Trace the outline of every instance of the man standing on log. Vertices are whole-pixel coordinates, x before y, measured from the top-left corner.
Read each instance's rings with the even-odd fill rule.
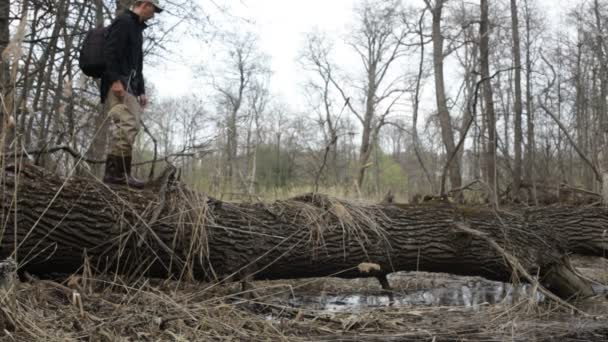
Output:
[[[109,28],[104,47],[105,71],[101,79],[100,93],[101,97],[101,102],[107,104],[108,114],[112,121],[112,132],[110,140],[111,147],[106,162],[105,174],[103,179],[104,183],[127,185],[134,188],[143,188],[144,183],[131,175],[132,151],[135,138],[140,128],[140,116],[148,101],[145,92],[143,73],[143,30],[147,27],[146,22],[162,11],[158,0],[137,0],[131,8],[117,18]]]

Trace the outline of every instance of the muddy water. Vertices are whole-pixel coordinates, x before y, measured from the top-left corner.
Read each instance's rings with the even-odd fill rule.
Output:
[[[303,293],[297,294],[288,300],[288,305],[294,307],[331,312],[356,311],[380,307],[417,306],[451,306],[466,307],[477,309],[484,305],[501,303],[510,304],[526,299],[540,302],[544,301],[544,296],[536,291],[529,285],[514,286],[510,284],[481,280],[469,281],[451,282],[436,288],[429,288],[410,291],[393,291],[389,294],[382,291],[369,291],[353,293]]]

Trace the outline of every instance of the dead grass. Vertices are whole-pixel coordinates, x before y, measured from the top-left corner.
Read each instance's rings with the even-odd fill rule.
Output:
[[[310,231],[309,244],[313,258],[323,248],[325,243],[323,239],[327,230],[339,229],[342,237],[342,246],[345,251],[350,241],[356,241],[365,253],[365,246],[371,245],[371,239],[384,241],[386,246],[390,246],[386,232],[378,222],[386,219],[382,211],[372,207],[364,207],[350,202],[319,194],[310,193],[285,200],[275,202],[273,206],[280,216],[287,213],[286,217],[293,217],[297,222],[289,222],[301,226],[308,227]]]
[[[312,290],[333,291],[375,291],[378,287],[369,280],[339,280],[330,278],[264,282],[255,282],[257,296],[254,300],[245,299],[235,283],[214,288],[200,283],[147,279],[141,279],[135,283],[128,283],[120,278],[107,279],[102,277],[87,280],[89,286],[83,286],[82,276],[74,276],[59,282],[48,280],[33,280],[19,284],[13,291],[18,307],[11,309],[2,298],[3,322],[12,321],[16,325],[5,324],[0,334],[0,341],[260,341],[363,340],[434,341],[448,340],[519,341],[575,341],[577,336],[604,338],[608,337],[605,327],[608,322],[606,317],[583,318],[552,304],[541,304],[524,299],[511,304],[481,305],[477,310],[464,307],[391,306],[336,312],[291,307],[281,299]],[[456,281],[453,276],[420,275],[418,287],[428,283],[434,276],[437,281]]]

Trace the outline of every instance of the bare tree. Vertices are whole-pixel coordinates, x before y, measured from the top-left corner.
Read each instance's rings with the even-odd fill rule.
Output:
[[[608,152],[606,152],[608,148],[608,106],[606,97],[608,96],[608,48],[604,39],[605,31],[602,24],[604,21],[600,13],[600,5],[598,0],[594,0],[593,7],[593,11],[595,16],[596,26],[596,45],[595,50],[600,66],[599,76],[600,84],[600,92],[597,101],[597,105],[600,121],[600,139],[603,146],[600,159],[602,172],[602,196],[604,204],[608,206]]]
[[[593,62],[595,53],[591,53],[593,49],[590,43],[592,37],[585,27],[585,20],[586,16],[581,13],[585,9],[580,8],[571,14],[577,33],[575,40],[571,42],[570,52],[568,55],[575,57],[572,62],[571,71],[575,96],[573,105],[575,111],[574,115],[577,144],[585,154],[595,157],[595,152],[598,139],[594,139],[594,133],[592,129],[594,120],[594,112],[591,97],[593,96],[592,87],[595,79],[592,74],[592,71],[595,67]],[[589,168],[583,167],[578,167],[579,171],[576,176],[583,185],[585,189],[593,190],[595,185],[594,178]]]
[[[496,201],[497,188],[496,169],[496,116],[494,108],[494,102],[490,76],[489,55],[489,37],[490,33],[489,24],[489,8],[487,0],[480,0],[481,13],[480,22],[480,53],[481,75],[483,81],[483,94],[486,118],[486,125],[488,132],[488,139],[486,151],[485,166],[487,181],[491,189],[491,195],[494,201]]]
[[[8,87],[9,63],[5,56],[4,52],[8,46],[10,38],[9,25],[10,8],[10,4],[9,0],[0,0],[0,94],[4,95]]]
[[[256,78],[262,77],[269,71],[263,62],[264,59],[257,46],[257,38],[251,33],[243,34],[229,34],[225,40],[227,55],[221,78],[215,82],[215,88],[219,94],[220,106],[225,113],[224,126],[226,133],[226,141],[225,152],[227,165],[226,176],[232,190],[236,189],[239,179],[239,171],[237,162],[239,139],[239,126],[247,113],[244,106],[247,100],[247,96],[256,86]]]
[[[312,105],[317,117],[316,122],[322,130],[323,136],[323,157],[318,170],[315,181],[315,189],[317,189],[319,181],[326,166],[333,171],[333,180],[336,184],[339,180],[338,159],[338,143],[342,118],[343,110],[347,105],[347,102],[343,106],[337,105],[332,91],[333,89],[332,80],[334,76],[332,66],[329,61],[329,57],[332,47],[323,34],[319,33],[309,35],[307,41],[307,47],[301,59],[303,66],[312,73],[311,79],[306,87],[311,98]]]
[[[358,119],[362,126],[361,143],[359,149],[358,174],[356,180],[357,187],[362,188],[374,144],[378,141],[378,136],[382,127],[387,123],[387,117],[392,113],[394,106],[405,92],[403,73],[394,74],[399,61],[405,56],[405,40],[408,34],[407,28],[402,24],[399,1],[369,1],[365,0],[357,11],[356,27],[347,42],[363,65],[364,73],[361,84],[356,84],[340,81],[332,71],[332,66],[325,61],[321,68],[336,88],[352,114]],[[355,89],[350,92],[347,87]]]
[[[417,31],[419,42],[420,58],[417,75],[415,79],[415,86],[414,93],[412,96],[413,103],[412,114],[412,143],[415,155],[418,162],[423,171],[432,193],[435,193],[435,188],[436,188],[434,180],[427,168],[424,161],[421,149],[420,138],[418,132],[418,119],[420,108],[420,100],[422,89],[422,84],[424,76],[425,52],[425,47],[428,41],[425,41],[424,30],[424,19],[426,11],[425,9],[420,15],[417,25]]]
[[[535,110],[533,94],[533,77],[532,79],[533,68],[532,51],[533,47],[532,26],[532,10],[529,5],[528,0],[524,0],[526,35],[525,50],[526,48],[526,101],[527,127],[527,137],[526,152],[524,157],[525,173],[526,182],[531,190],[531,198],[537,205],[538,201],[536,190],[536,183],[534,177],[535,149],[536,149],[535,128]]]
[[[453,125],[448,106],[446,94],[444,72],[444,59],[445,55],[444,48],[444,38],[442,30],[442,15],[445,3],[449,0],[436,0],[434,4],[431,0],[425,0],[427,8],[432,14],[433,61],[435,82],[435,95],[438,113],[441,129],[441,137],[448,156],[453,155],[457,153],[454,139]],[[460,188],[462,181],[462,177],[460,167],[460,161],[456,158],[451,162],[450,169],[450,179],[452,188]]]
[[[247,192],[250,195],[254,194],[256,189],[257,165],[258,149],[263,140],[262,133],[263,128],[261,122],[266,114],[267,108],[269,101],[269,92],[266,81],[259,79],[254,82],[248,95],[248,114],[247,116],[248,124],[246,144],[247,168],[249,171]]]
[[[9,46],[10,40],[10,4],[8,0],[0,0],[0,151],[4,151],[7,143],[12,140],[12,126],[14,103],[14,86],[11,81],[11,56],[16,59],[18,58]],[[15,71],[18,64],[16,60],[13,64]],[[18,44],[16,41],[14,44]]]
[[[510,0],[511,16],[512,41],[513,61],[515,69],[514,88],[515,86],[514,121],[514,149],[513,182],[513,195],[515,200],[519,200],[519,193],[521,184],[522,170],[522,146],[523,142],[522,119],[522,114],[523,110],[522,105],[521,72],[522,68],[520,43],[519,22],[517,0]]]

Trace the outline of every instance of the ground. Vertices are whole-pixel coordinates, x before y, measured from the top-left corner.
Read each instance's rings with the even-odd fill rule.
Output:
[[[496,283],[479,278],[413,272],[396,274],[389,277],[393,289],[392,302],[374,278],[352,280],[329,278],[253,282],[253,295],[241,292],[241,283],[213,284],[140,278],[133,279],[84,276],[80,274],[43,280],[27,276],[12,290],[2,292],[3,307],[0,316],[0,341],[207,341],[211,340],[284,341],[508,341],[608,341],[608,304],[605,294],[574,304],[586,313],[577,313],[557,304],[549,302],[531,286]],[[576,258],[574,264],[586,276],[596,281],[598,290],[603,291],[608,283],[608,260],[597,258]]]

